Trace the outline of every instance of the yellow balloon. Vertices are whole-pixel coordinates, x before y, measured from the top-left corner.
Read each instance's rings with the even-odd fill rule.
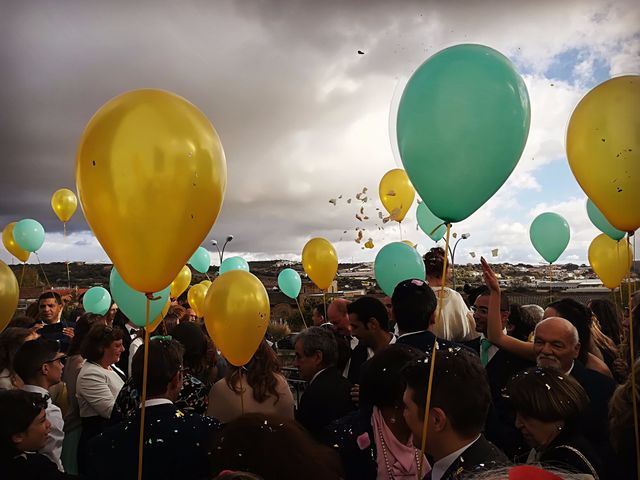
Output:
[[[579,103],[572,114],[567,131],[567,157],[573,174],[584,191],[613,226],[621,231],[632,232],[640,227],[640,116],[637,109],[640,104],[640,75],[628,75],[610,79],[592,89]]]
[[[212,284],[213,283],[209,280],[204,280],[200,282],[200,284],[205,286],[208,289]]]
[[[267,291],[258,278],[249,272],[241,270],[232,270],[215,279],[207,294],[205,302],[205,325],[214,342],[228,361],[235,366],[242,366],[249,362],[263,339],[270,319],[270,306]]]
[[[415,190],[410,181],[406,172],[402,169],[392,169],[385,174],[382,178],[379,185],[379,195],[383,205],[392,217],[391,219],[401,223],[412,204],[415,197]]]
[[[2,234],[2,240],[5,247],[11,254],[22,262],[26,262],[30,256],[30,252],[21,248],[15,241],[13,235],[13,230],[16,222],[11,222],[4,227]]]
[[[145,328],[148,333],[151,333],[155,331],[162,320],[163,320],[167,313],[170,307],[171,303],[170,299],[168,299],[160,314],[148,325]]]
[[[327,240],[323,238],[313,238],[307,242],[302,251],[302,262],[304,270],[309,277],[316,285],[320,289],[325,290],[330,287],[336,275],[338,267],[338,259],[336,251],[332,244]]]
[[[204,314],[204,306],[205,298],[207,294],[207,287],[200,284],[198,284],[191,287],[188,292],[187,299],[190,306],[194,311],[198,317],[202,317]]]
[[[177,298],[187,289],[191,282],[192,278],[192,273],[189,267],[186,265],[182,267],[182,268],[178,274],[171,283],[170,288],[170,297]]]
[[[17,279],[12,271],[4,262],[0,261],[0,333],[4,330],[11,320],[15,312],[19,298],[19,288]]]
[[[402,243],[404,243],[411,247],[415,249],[418,246],[412,242],[408,240],[403,240]]]
[[[226,186],[226,164],[223,149],[217,133],[205,115],[185,99],[166,91],[146,89],[128,92],[112,99],[100,108],[86,126],[80,141],[76,158],[76,182],[81,205],[88,223],[125,282],[134,289],[143,292],[157,292],[170,284],[212,228],[221,207]]]
[[[626,239],[618,241],[612,239],[604,233],[597,236],[592,242],[588,251],[588,256],[591,267],[600,279],[605,287],[612,289],[618,287],[629,271],[633,256]]]
[[[77,209],[77,199],[75,194],[71,190],[64,188],[58,190],[52,195],[51,202],[52,209],[60,220],[60,221],[65,222],[69,221]]]

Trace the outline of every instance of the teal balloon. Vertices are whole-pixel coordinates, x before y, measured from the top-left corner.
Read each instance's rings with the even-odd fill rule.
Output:
[[[13,234],[15,242],[23,249],[29,252],[35,252],[41,248],[44,242],[45,236],[45,232],[43,226],[38,221],[31,219],[23,219],[15,224]]]
[[[301,278],[299,274],[294,269],[288,268],[281,271],[278,276],[278,285],[280,289],[284,294],[293,299],[297,298],[300,292],[301,288]]]
[[[83,297],[83,308],[88,312],[99,315],[104,315],[108,312],[111,305],[111,296],[108,290],[102,287],[93,287],[86,291]]]
[[[219,276],[229,271],[236,270],[241,270],[249,272],[249,263],[241,257],[237,256],[235,257],[231,257],[224,260],[221,265],[219,271]]]
[[[436,242],[443,238],[443,237],[446,232],[446,227],[443,223],[443,221],[434,215],[429,209],[424,202],[423,202],[418,205],[416,212],[417,220],[419,226],[425,234],[427,234],[432,240]]]
[[[415,189],[434,215],[448,223],[464,220],[484,204],[504,183],[516,166],[524,149],[530,126],[530,106],[528,93],[524,81],[507,58],[497,51],[483,45],[463,44],[442,50],[425,61],[412,75],[401,97],[396,124],[398,145],[403,165]]]
[[[619,230],[612,226],[606,218],[592,201],[591,199],[587,199],[586,207],[588,216],[594,226],[614,240],[618,241],[625,237],[625,232]]]
[[[113,299],[123,313],[137,326],[142,327],[146,326],[146,308],[147,298],[145,294],[131,288],[122,278],[114,266],[111,271],[110,278],[110,288]],[[166,304],[170,294],[170,286],[167,287],[161,291],[153,293],[154,300],[150,301],[149,323],[156,319]]]
[[[188,263],[197,271],[201,273],[207,273],[211,265],[211,260],[209,252],[203,247],[198,247],[198,248],[191,257]]]
[[[374,265],[374,274],[377,282],[380,287],[388,296],[392,295],[395,288],[401,281],[409,279],[425,280],[425,268],[424,261],[415,249],[404,243],[400,242],[393,242],[383,247],[377,254]]]
[[[552,263],[556,261],[565,250],[570,240],[570,228],[568,223],[561,215],[551,212],[546,212],[537,216],[530,225],[530,238],[533,245],[536,250],[547,262]]]

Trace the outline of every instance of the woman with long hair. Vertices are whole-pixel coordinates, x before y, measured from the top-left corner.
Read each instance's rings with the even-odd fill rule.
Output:
[[[20,346],[27,341],[38,338],[38,334],[30,329],[18,327],[9,327],[0,333],[0,389],[10,390],[22,387],[23,382],[15,372],[13,368],[13,359]]]
[[[614,303],[607,299],[594,299],[589,302],[588,306],[593,314],[599,322],[600,329],[602,333],[612,340],[615,345],[620,345],[622,338],[622,324],[620,316]]]
[[[211,389],[209,396],[209,406],[207,410],[207,415],[214,417],[225,423],[229,422],[244,414],[251,413],[273,414],[290,419],[294,419],[294,400],[286,379],[282,374],[279,359],[269,345],[263,340],[252,358],[246,366],[240,367],[229,365],[225,378],[215,383]]]

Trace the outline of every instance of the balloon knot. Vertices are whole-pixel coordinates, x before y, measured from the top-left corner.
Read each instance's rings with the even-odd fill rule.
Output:
[[[145,293],[145,295],[147,298],[147,299],[151,301],[158,300],[161,298],[160,296],[154,297],[154,293],[152,292],[148,293]]]

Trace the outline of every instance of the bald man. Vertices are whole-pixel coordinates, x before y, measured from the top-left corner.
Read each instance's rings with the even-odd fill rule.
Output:
[[[350,302],[344,299],[337,298],[332,301],[328,307],[327,312],[328,321],[333,324],[339,334],[347,336],[351,336],[351,329],[347,307]]]
[[[608,403],[616,386],[612,379],[600,373],[586,368],[578,359],[580,344],[577,330],[569,321],[558,317],[550,317],[537,324],[534,333],[534,350],[536,354],[536,362],[539,367],[551,367],[561,372],[572,376],[579,382],[586,392],[590,399],[590,403],[580,422],[585,436],[596,448],[606,450],[608,441]]]

